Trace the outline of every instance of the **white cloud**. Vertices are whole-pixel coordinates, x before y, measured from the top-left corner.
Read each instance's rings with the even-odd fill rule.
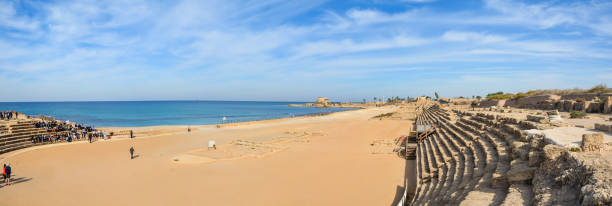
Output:
[[[481,33],[473,32],[450,31],[449,31],[447,31],[442,35],[442,39],[446,40],[447,41],[462,41],[460,42],[469,41],[476,41],[482,43],[490,43],[507,41],[507,38],[502,36],[496,35],[490,35]]]
[[[373,51],[387,49],[411,47],[425,44],[429,42],[429,40],[416,37],[398,36],[392,37],[394,38],[380,40],[361,42],[358,43],[351,39],[345,39],[338,41],[334,41],[328,40],[306,43],[294,49],[297,53],[296,57],[301,57],[317,55],[341,55],[356,52]]]
[[[437,0],[399,0],[402,2],[407,2],[418,3],[422,3],[433,2]]]
[[[25,16],[17,14],[17,12],[12,2],[2,1],[0,4],[0,27],[5,27],[13,29],[28,31],[32,31],[36,29],[40,26],[39,22],[33,20]]]
[[[492,65],[541,65],[558,67],[562,70],[577,68],[573,64],[609,65],[612,54],[610,42],[612,16],[597,5],[608,9],[610,4],[577,2],[570,5],[566,4],[540,3],[536,4],[497,0],[486,1],[485,11],[441,12],[428,8],[433,4],[411,5],[402,11],[389,12],[375,6],[336,10],[318,7],[322,1],[285,1],[273,0],[237,2],[181,0],[176,2],[122,1],[53,2],[37,4],[37,15],[22,15],[11,2],[0,2],[0,28],[10,28],[0,38],[0,73],[8,73],[17,78],[15,85],[32,85],[33,78],[40,83],[52,84],[59,79],[77,84],[86,82],[88,77],[113,77],[109,81],[127,87],[134,86],[124,82],[147,81],[158,81],[157,88],[161,85],[191,85],[193,93],[203,92],[202,85],[213,82],[230,86],[217,91],[234,89],[243,81],[250,81],[265,89],[264,83],[281,79],[289,83],[298,82],[304,85],[324,79],[333,82],[344,80],[386,78],[401,78],[396,76],[384,76],[390,73],[435,73],[452,67],[454,72],[464,72],[475,66]],[[328,85],[323,84],[311,92],[323,91]],[[0,90],[0,97],[16,91]],[[92,87],[92,93],[104,91],[104,88]],[[147,86],[137,86],[144,91]]]

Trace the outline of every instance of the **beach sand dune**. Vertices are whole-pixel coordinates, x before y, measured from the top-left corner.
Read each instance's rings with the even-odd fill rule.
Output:
[[[391,107],[384,107],[336,113],[324,116],[298,118],[289,120],[242,124],[217,128],[213,126],[200,126],[188,133],[184,127],[172,126],[137,128],[143,130],[150,130],[154,137],[142,135],[137,138],[76,144],[67,144],[2,155],[2,162],[10,162],[14,169],[15,178],[20,180],[13,185],[0,188],[0,205],[229,205],[391,205],[403,187],[405,161],[393,154],[372,154],[371,143],[378,139],[392,139],[409,133],[412,122],[408,120],[377,120],[370,117],[398,109]],[[208,140],[215,140],[219,146],[217,150],[207,150]],[[130,161],[128,149],[133,146],[138,157]],[[170,128],[171,132],[156,131]]]

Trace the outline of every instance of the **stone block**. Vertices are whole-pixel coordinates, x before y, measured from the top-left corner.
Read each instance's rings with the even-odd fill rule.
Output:
[[[502,174],[498,173],[494,173],[492,176],[491,186],[494,188],[507,188],[508,186],[508,184],[506,176]]]
[[[529,152],[529,157],[528,166],[532,167],[536,167],[540,165],[540,164],[544,159],[544,152],[536,151],[531,151],[533,152]]]
[[[544,147],[546,143],[545,142],[544,135],[542,134],[530,134],[530,146],[533,151],[533,149],[540,150]]]
[[[568,152],[567,151],[566,149],[560,146],[551,144],[547,144],[543,149],[545,157],[548,160],[554,160],[556,159],[564,153]]]
[[[586,109],[587,112],[592,113],[600,113],[602,112],[601,107],[603,103],[595,102],[590,102],[588,105],[588,107]]]
[[[603,109],[602,113],[609,114],[607,113],[612,113],[612,96],[607,96],[609,97],[605,97],[603,103]]]
[[[513,160],[511,163],[511,169],[506,173],[508,182],[509,184],[520,183],[530,182],[530,181],[533,177],[534,173],[537,168],[535,167],[529,167],[528,162],[519,160]]]
[[[576,102],[574,105],[573,110],[585,112],[589,105],[589,102],[585,101],[583,102]]]
[[[604,146],[603,133],[594,133],[590,134],[583,134],[582,141],[582,150],[585,151],[594,151],[598,152],[603,149]]]
[[[595,123],[594,127],[597,131],[598,130],[606,132],[612,132],[612,124],[608,125],[609,124],[603,124]]]
[[[513,159],[515,159],[528,160],[529,156],[530,147],[529,143],[522,142],[518,141],[516,141],[512,143],[512,155]]]
[[[536,122],[539,123],[549,123],[549,121],[547,117],[543,116],[531,115],[527,115],[527,120],[530,121]]]
[[[569,112],[573,111],[574,105],[576,102],[572,100],[567,100],[563,102],[563,110],[567,112]]]

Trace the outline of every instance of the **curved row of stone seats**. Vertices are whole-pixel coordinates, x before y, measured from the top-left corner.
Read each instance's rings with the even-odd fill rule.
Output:
[[[35,128],[35,121],[19,121],[15,124],[8,126],[10,132],[0,135],[0,154],[28,147],[35,145],[35,144],[31,142],[31,137],[40,135],[46,133],[46,130],[42,128]]]
[[[8,127],[5,125],[0,125],[0,134],[8,133]]]
[[[476,137],[458,127],[454,124],[448,124],[447,128],[452,135],[459,140],[460,144],[462,144],[467,148],[468,154],[472,157],[472,161],[468,160],[467,164],[472,170],[472,177],[468,177],[463,184],[465,186],[461,192],[459,198],[462,199],[468,199],[469,194],[476,186],[484,174],[486,165],[486,153],[480,144],[476,139]]]
[[[421,187],[422,192],[418,195],[414,204],[416,205],[423,204],[429,204],[436,205],[433,200],[438,201],[443,201],[448,202],[450,201],[448,197],[452,195],[452,194],[448,192],[452,190],[447,188],[451,186],[451,184],[446,185],[445,181],[449,181],[450,177],[455,176],[456,173],[451,176],[449,172],[444,172],[449,170],[446,166],[446,164],[441,164],[442,172],[437,176],[437,180],[440,184],[434,181],[423,181]],[[423,145],[429,144],[433,144],[433,141],[422,141]],[[424,153],[424,155],[434,156],[439,154],[436,153],[432,155],[432,153]],[[431,137],[431,138],[438,137],[441,133],[441,132]],[[438,197],[447,197],[442,200]],[[456,162],[464,162],[463,159]],[[444,193],[444,195],[436,195],[436,194]],[[453,184],[452,186],[457,187],[457,184]],[[437,147],[441,147],[438,144]],[[427,159],[433,159],[432,157]]]
[[[524,156],[520,150],[523,146],[514,142],[520,142],[522,134],[516,125],[504,126],[500,128],[493,127],[507,123],[516,123],[511,119],[489,115],[473,115],[457,114],[464,117],[455,122],[449,121],[448,114],[437,108],[420,116],[438,124],[435,134],[419,142],[418,160],[417,164],[419,181],[417,192],[412,205],[528,205],[533,195],[529,183],[525,182],[509,180],[506,173],[511,172],[511,165],[519,167],[525,163]],[[517,154],[512,153],[513,149]]]
[[[498,185],[493,181],[495,177],[499,176],[499,174],[504,172],[504,168],[507,168],[508,161],[505,152],[506,149],[503,145],[502,141],[490,136],[486,132],[472,127],[471,125],[462,123],[466,121],[462,121],[457,123],[458,126],[470,132],[474,132],[476,134],[474,139],[479,146],[484,149],[486,156],[486,166],[483,173],[483,177],[479,181],[474,191],[470,191],[466,199],[476,199],[482,203],[482,201],[497,205],[501,203],[506,193],[507,184]]]
[[[427,176],[427,180],[424,175],[425,171],[424,165],[425,159],[424,161],[424,156],[422,143],[418,142],[420,143],[417,143],[417,162],[416,167],[417,165],[417,172],[416,170],[417,176],[417,186],[413,200],[413,202],[417,201],[417,200],[422,194],[425,189],[423,188],[426,186],[425,182],[429,180]]]
[[[444,203],[440,204],[436,203],[430,205],[451,205],[460,204],[489,205],[608,205],[612,203],[611,193],[612,177],[612,167],[597,154],[577,152],[572,152],[568,149],[550,143],[541,135],[534,134],[526,135],[523,130],[546,125],[527,119],[521,119],[500,115],[475,112],[456,112],[461,117],[454,125],[485,140],[482,145],[491,144],[481,148],[497,151],[486,153],[492,157],[487,157],[485,173],[474,188],[467,188],[469,191],[466,197],[457,202]],[[473,201],[472,197],[481,198],[491,193],[500,194],[494,196],[491,203]],[[492,165],[488,163],[493,161],[497,152],[497,162],[490,179],[490,188],[486,188]]]
[[[432,201],[441,204],[447,204],[450,202],[448,197],[452,194],[453,189],[450,188],[456,188],[455,182],[461,182],[464,172],[466,166],[462,164],[464,161],[464,156],[460,154],[456,146],[449,142],[441,131],[437,131],[435,136],[432,137],[436,142],[443,152],[446,164],[444,165],[447,171],[446,176],[444,180],[443,186],[439,188],[436,194],[439,194]]]
[[[433,177],[432,181],[421,184],[421,188],[423,188],[422,195],[418,196],[418,200],[424,200],[422,204],[431,204],[435,201],[426,201],[431,198],[435,200],[442,196],[447,196],[448,187],[452,186],[452,177],[456,174],[457,166],[456,161],[452,155],[452,152],[446,148],[440,146],[442,141],[435,139],[439,135],[433,135],[423,141],[424,145],[428,145],[431,149],[430,153],[425,153],[425,155],[429,155],[430,159],[435,160],[435,163],[427,163],[430,164],[435,164],[437,168],[432,176]],[[434,115],[429,118],[432,118],[434,122],[441,122],[439,115]],[[435,133],[439,134],[438,128],[435,128],[437,132]],[[415,202],[416,205],[420,204]]]
[[[493,176],[492,186],[495,188],[503,188],[508,187],[508,192],[503,203],[505,205],[530,205],[533,198],[533,194],[530,182],[534,169],[528,161],[530,153],[530,149],[527,143],[529,138],[524,134],[516,123],[521,123],[522,121],[515,118],[496,116],[482,114],[478,114],[471,118],[477,121],[469,121],[467,118],[464,122],[470,124],[479,125],[474,122],[486,122],[490,125],[501,126],[501,128],[490,127],[484,134],[484,137],[488,138],[494,143],[499,155],[499,160],[498,165]],[[483,117],[497,123],[493,123],[489,121],[482,121]],[[512,154],[509,157],[508,153]]]
[[[458,184],[452,184],[455,176],[459,180],[460,171],[473,166],[458,165],[457,162],[466,163],[465,159],[473,160],[473,155],[458,152],[460,147],[466,151],[465,143],[457,143],[461,140],[456,139],[439,130],[435,135],[431,136],[418,144],[424,145],[421,148],[429,149],[429,152],[418,153],[427,157],[418,158],[428,163],[421,162],[421,167],[427,167],[436,166],[435,174],[430,175],[432,180],[430,181],[422,181],[414,203],[415,205],[424,204],[436,204],[442,202],[448,203],[453,201],[451,197],[458,196],[458,193],[454,191],[451,187],[458,188]],[[465,172],[461,172],[461,176],[471,176],[472,172],[465,170]],[[439,116],[429,117],[441,122],[439,118],[440,113],[436,113]],[[465,185],[468,181],[458,181]],[[448,144],[453,144],[453,147],[447,147]],[[442,138],[449,138],[443,141]],[[453,155],[453,150],[456,155]],[[458,157],[460,153],[461,158]],[[452,162],[451,165],[447,163]]]
[[[488,127],[498,127],[499,125],[497,121],[489,119],[485,117],[479,116],[471,116],[471,120],[478,122],[487,126]]]
[[[425,109],[417,116],[416,120],[416,124],[419,125],[430,125],[436,122],[433,121],[435,115],[434,112],[438,109],[438,105],[434,105],[430,107]]]
[[[426,153],[428,150],[425,149],[424,141],[419,141],[421,142],[417,142],[417,152],[416,150],[417,158],[417,182],[418,186],[415,192],[415,197],[412,201],[416,201],[416,198],[423,196],[429,189],[430,184],[428,184],[431,180],[431,164]],[[420,108],[422,108],[416,118],[415,125],[432,125],[433,121],[429,113],[433,107],[427,107],[424,105]]]

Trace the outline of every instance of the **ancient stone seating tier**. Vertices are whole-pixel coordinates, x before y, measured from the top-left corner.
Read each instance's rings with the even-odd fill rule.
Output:
[[[19,121],[13,124],[5,125],[8,131],[4,133],[0,132],[0,154],[24,148],[41,144],[45,144],[49,142],[39,143],[32,143],[31,137],[36,136],[43,134],[51,135],[43,128],[36,128],[35,125],[36,121],[31,120],[27,121]],[[1,127],[0,131],[2,131]]]
[[[525,158],[526,142],[521,142],[523,134],[517,125],[504,126],[506,122],[514,122],[513,120],[491,115],[475,114],[453,111],[456,115],[462,117],[455,121],[451,121],[449,112],[436,107],[432,107],[424,111],[417,119],[422,118],[421,123],[432,122],[436,124],[434,135],[429,136],[417,143],[417,189],[411,205],[530,205],[532,200],[531,186],[526,179],[525,170],[530,169]],[[514,176],[508,176],[508,172],[514,172]],[[530,156],[527,150],[526,157]]]

